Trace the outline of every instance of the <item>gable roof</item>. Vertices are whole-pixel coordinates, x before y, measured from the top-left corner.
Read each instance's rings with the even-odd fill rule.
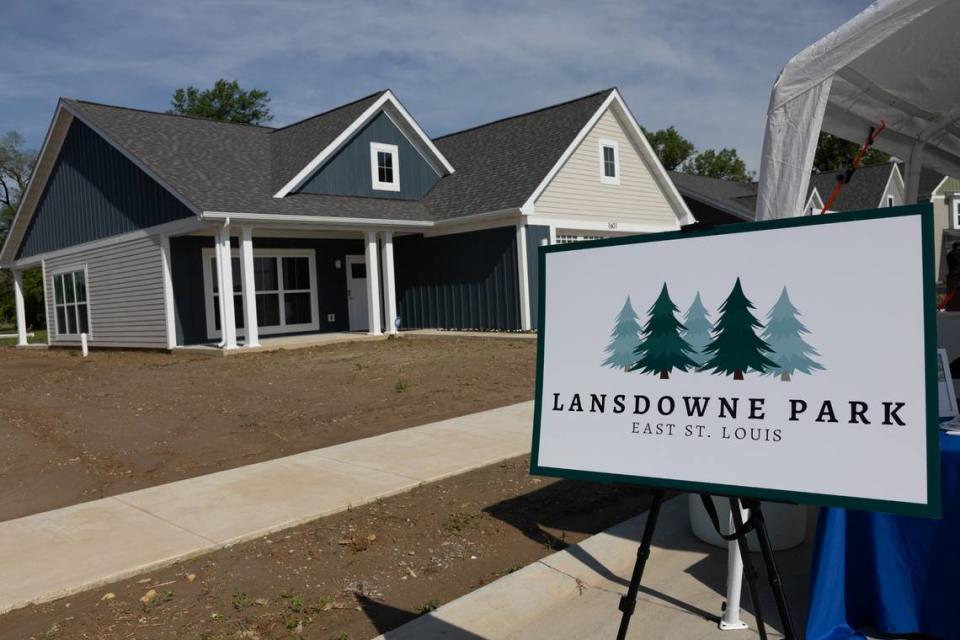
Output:
[[[861,167],[857,169],[849,183],[844,186],[836,200],[830,206],[831,210],[838,211],[850,211],[877,208],[895,166],[892,162]],[[838,172],[824,172],[811,175],[810,182],[810,190],[815,188],[824,202],[828,199],[836,184]]]
[[[709,177],[670,171],[669,176],[682,196],[696,200],[724,212],[746,220],[752,220],[754,211],[757,190],[755,183],[742,183]]]

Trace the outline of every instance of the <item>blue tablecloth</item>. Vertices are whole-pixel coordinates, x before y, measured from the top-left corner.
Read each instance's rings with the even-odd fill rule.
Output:
[[[944,639],[960,639],[960,437],[941,435],[942,519],[936,520],[836,509],[821,509],[814,550],[811,577],[811,600],[806,636],[810,640],[841,640],[864,637],[859,630],[873,630],[893,634],[921,633]]]

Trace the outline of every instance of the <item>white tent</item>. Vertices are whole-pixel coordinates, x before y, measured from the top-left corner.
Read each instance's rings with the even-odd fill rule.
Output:
[[[960,177],[960,18],[960,0],[877,0],[864,11],[788,61],[772,89],[762,153],[757,206],[757,220],[802,215],[819,132],[823,130],[861,144],[871,128],[884,120],[886,127],[873,146],[906,161],[907,203],[916,201],[920,169],[923,165],[947,175]]]

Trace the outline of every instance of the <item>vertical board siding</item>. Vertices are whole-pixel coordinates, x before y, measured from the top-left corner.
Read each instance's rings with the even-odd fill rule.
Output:
[[[511,226],[487,230],[427,238],[420,235],[402,236],[395,239],[395,256],[398,308],[403,328],[435,328],[465,330],[520,330],[516,228]]]
[[[68,270],[87,268],[87,294],[90,322],[90,346],[130,346],[167,348],[160,238],[155,236],[136,239],[110,246],[58,256],[45,261],[45,286],[48,329],[52,344],[77,344],[80,340],[74,336],[62,337],[57,334],[53,280],[55,274]]]
[[[544,239],[549,243],[550,227],[543,225],[526,225],[527,265],[528,289],[529,293],[531,326],[536,329],[539,324],[539,249]]]
[[[675,212],[653,176],[654,168],[646,162],[612,111],[608,109],[578,146],[535,203],[536,214],[554,217],[597,221],[605,225],[609,222],[657,223],[675,225],[681,212]],[[600,139],[607,139],[617,142],[619,155],[620,185],[601,184]]]
[[[364,243],[361,239],[258,238],[254,230],[253,249],[314,249],[315,255],[319,325],[319,333],[349,331],[345,255],[364,255]],[[203,278],[202,249],[214,247],[213,238],[209,236],[182,236],[171,238],[171,273],[173,282],[177,345],[201,344],[212,341],[207,337],[205,294]],[[231,242],[233,248],[239,248],[238,238],[232,237]],[[334,320],[328,320],[328,314],[334,314]],[[270,334],[271,337],[290,334]]]
[[[425,196],[440,177],[385,113],[381,112],[363,128],[301,187],[300,191],[310,193],[417,200]],[[398,145],[400,190],[396,192],[372,189],[370,142]]]
[[[23,258],[157,225],[192,216],[192,211],[86,125],[75,119],[71,125],[35,212],[18,250],[17,258]]]

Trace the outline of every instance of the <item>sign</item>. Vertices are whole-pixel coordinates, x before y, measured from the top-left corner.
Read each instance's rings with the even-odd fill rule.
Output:
[[[592,480],[630,482],[694,492],[732,495],[936,517],[939,513],[938,389],[933,268],[932,211],[928,204],[872,211],[797,218],[728,226],[706,231],[673,232],[542,247],[540,253],[538,364],[532,473]]]

